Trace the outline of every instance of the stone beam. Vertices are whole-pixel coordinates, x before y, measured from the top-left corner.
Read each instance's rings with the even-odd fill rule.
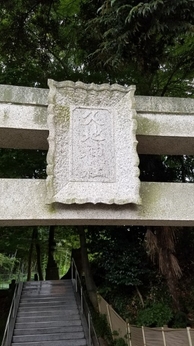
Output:
[[[192,136],[194,129],[194,99],[190,99],[165,97],[136,96],[136,104],[138,128],[137,127],[138,150],[139,154],[157,154],[180,155],[194,155],[194,136]]]
[[[194,132],[194,99],[188,99],[165,97],[136,96],[137,121],[138,125],[137,129],[138,149],[138,154],[157,154],[180,155],[185,154],[190,155],[194,155],[194,137],[191,136]],[[48,138],[47,115],[47,104],[48,90],[44,89],[23,87],[0,85],[0,148],[37,149],[48,149],[47,136]]]
[[[0,103],[0,147],[3,148],[30,149],[39,149],[48,150],[47,136],[48,138],[47,115],[47,106],[32,105],[18,104],[12,104]]]
[[[45,180],[34,180],[0,179],[0,226],[63,225],[140,225],[144,226],[147,225],[190,226],[194,226],[194,210],[193,206],[194,194],[194,188],[193,184],[187,183],[183,184],[177,183],[151,183],[145,182],[141,183],[140,194],[142,198],[142,206],[137,206],[128,204],[123,206],[113,205],[90,204],[74,205],[64,205],[60,204],[48,205],[45,204],[46,196],[46,185]]]
[[[48,89],[47,89],[13,86],[5,85],[0,85],[0,147],[3,148],[30,149],[38,149],[47,150],[48,146],[47,139],[48,135],[47,118]]]

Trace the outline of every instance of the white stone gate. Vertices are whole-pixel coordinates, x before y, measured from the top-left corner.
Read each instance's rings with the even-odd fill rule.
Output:
[[[20,179],[0,179],[0,226],[51,225],[123,225],[149,225],[194,226],[194,187],[192,183],[166,183],[140,182],[140,197],[142,201],[142,205],[128,204],[121,205],[113,204],[109,205],[104,203],[64,204],[59,203],[47,204],[46,180]],[[190,155],[194,155],[194,99],[167,98],[140,96],[135,96],[137,117],[137,137],[138,143],[137,150],[138,154]],[[48,149],[47,139],[48,135],[47,115],[48,101],[48,89],[43,89],[0,85],[0,148],[30,149]],[[122,87],[124,95],[128,90]]]

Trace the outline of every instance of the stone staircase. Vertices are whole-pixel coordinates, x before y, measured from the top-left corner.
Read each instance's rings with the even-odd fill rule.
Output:
[[[11,346],[15,346],[72,346],[85,346],[87,344],[83,328],[74,293],[71,280],[58,280],[54,281],[39,281],[27,282],[24,284],[18,310]]]

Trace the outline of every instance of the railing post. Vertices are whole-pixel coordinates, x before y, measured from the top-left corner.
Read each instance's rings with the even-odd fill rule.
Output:
[[[8,339],[10,328],[9,329],[10,325],[8,325],[6,337],[6,341],[5,345],[8,346],[9,346],[8,343]]]
[[[15,315],[15,309],[16,299],[15,299],[17,295],[17,292],[13,297],[14,301],[13,299],[13,307],[12,316],[14,319]],[[16,283],[16,285],[17,285],[17,284]],[[16,287],[16,289],[17,289],[17,288]]]
[[[14,292],[12,299],[12,301],[9,312],[6,324],[2,341],[1,346],[10,346],[11,342],[11,338],[12,338],[15,321],[18,307],[19,306],[19,302],[21,295],[23,284],[24,283],[20,282],[16,284]]]
[[[71,265],[71,279],[73,284],[73,277],[74,272],[73,268],[74,270],[73,265],[73,260],[72,258]]]
[[[146,340],[145,335],[144,326],[142,326],[142,333],[143,341],[143,345],[146,346]]]
[[[88,342],[88,346],[91,346],[91,323],[90,314],[88,311],[88,327],[89,331],[88,329],[89,337]]]
[[[83,315],[83,289],[81,286],[81,312]]]
[[[130,325],[129,322],[126,321],[127,327],[127,342],[129,346],[132,346],[131,333]]]
[[[77,284],[78,277],[77,270],[75,270],[75,289],[77,293],[78,289],[78,282]]]
[[[163,341],[164,346],[168,346],[166,345],[166,341],[165,334],[164,327],[160,328],[162,329],[162,333]]]
[[[190,332],[190,327],[187,327],[187,332],[189,344],[189,346],[193,346],[191,337]]]

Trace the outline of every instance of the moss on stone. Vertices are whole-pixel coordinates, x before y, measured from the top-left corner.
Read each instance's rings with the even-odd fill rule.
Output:
[[[56,115],[56,120],[58,124],[69,123],[70,121],[70,107],[66,106],[58,105],[56,110],[57,116]]]

